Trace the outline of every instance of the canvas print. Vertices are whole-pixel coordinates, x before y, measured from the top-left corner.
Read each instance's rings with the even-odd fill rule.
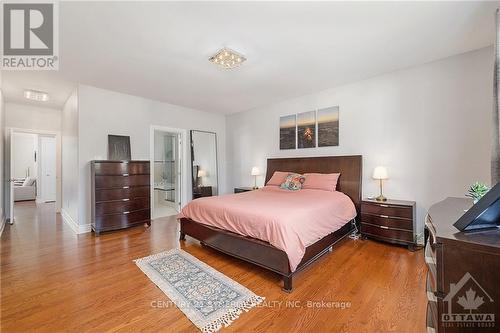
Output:
[[[297,115],[297,136],[298,148],[312,148],[316,147],[316,118],[315,111],[301,113]]]
[[[108,135],[108,160],[114,160],[119,161],[126,160],[124,161],[131,160],[130,137],[128,136]]]
[[[317,114],[318,122],[318,147],[335,146],[339,146],[339,107],[335,106],[318,110]]]
[[[280,117],[280,149],[296,149],[296,115],[290,115],[288,116],[284,116]]]

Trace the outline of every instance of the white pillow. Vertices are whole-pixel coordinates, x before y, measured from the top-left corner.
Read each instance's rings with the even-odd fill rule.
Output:
[[[24,181],[23,185],[21,186],[32,186],[34,183],[35,181],[36,180],[30,177],[27,177]]]

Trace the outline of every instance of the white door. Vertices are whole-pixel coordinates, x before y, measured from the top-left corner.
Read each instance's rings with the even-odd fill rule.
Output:
[[[41,167],[39,176],[41,189],[41,201],[47,202],[56,201],[56,141],[55,137],[47,137],[41,136],[40,138],[39,159],[41,163]]]

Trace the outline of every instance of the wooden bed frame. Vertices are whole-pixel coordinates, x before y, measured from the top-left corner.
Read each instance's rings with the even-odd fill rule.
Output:
[[[263,241],[199,223],[187,218],[180,218],[180,240],[185,240],[185,234],[198,240],[205,245],[232,256],[257,265],[277,273],[284,277],[284,291],[291,292],[293,275],[315,261],[331,249],[338,242],[351,233],[354,228],[354,220],[339,229],[307,247],[304,257],[294,272],[290,271],[288,258],[285,252]],[[275,171],[287,171],[301,173],[332,173],[337,172],[341,173],[336,189],[343,192],[351,198],[355,205],[358,215],[360,211],[362,170],[362,155],[348,156],[311,157],[303,158],[275,158],[267,160],[267,169],[265,183],[269,180]]]

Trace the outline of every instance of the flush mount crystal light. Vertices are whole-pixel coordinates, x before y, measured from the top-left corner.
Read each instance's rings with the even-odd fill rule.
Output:
[[[211,57],[210,56],[209,61],[223,68],[227,69],[231,69],[237,67],[243,63],[246,59],[244,56],[231,49],[224,47]]]
[[[45,102],[49,100],[49,97],[47,93],[41,91],[31,90],[25,90],[24,92],[24,96],[27,100],[28,99],[36,101],[40,101]]]

